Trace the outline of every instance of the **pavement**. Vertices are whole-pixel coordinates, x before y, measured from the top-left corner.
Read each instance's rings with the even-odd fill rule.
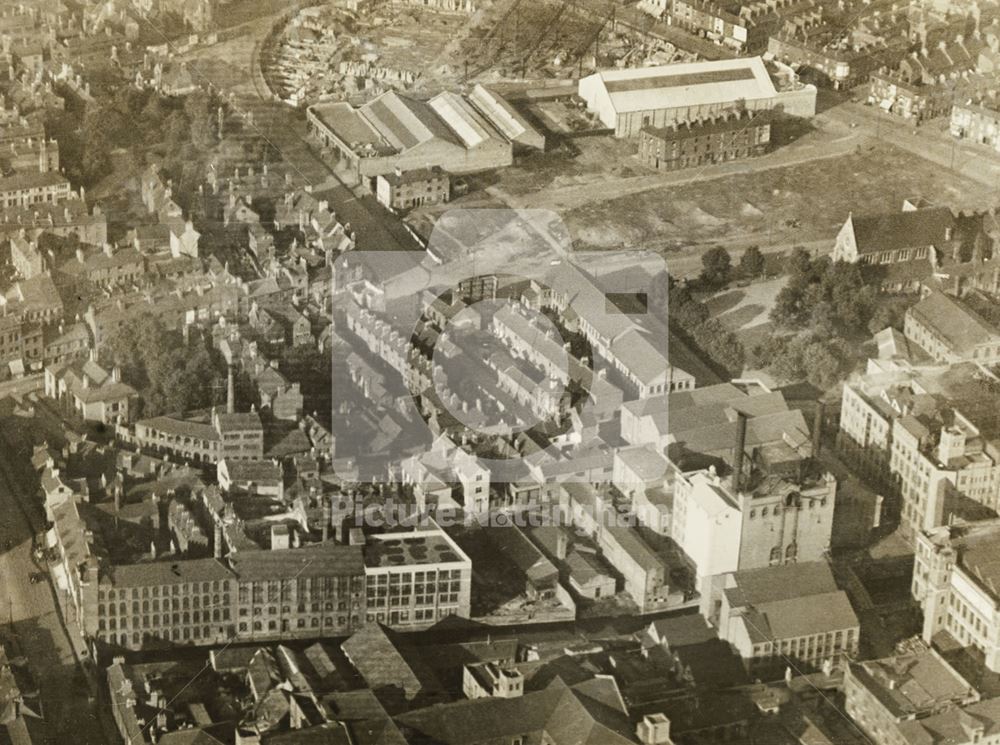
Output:
[[[7,546],[0,554],[0,575],[3,579],[4,591],[0,597],[0,618],[12,627],[12,634],[39,684],[44,712],[59,742],[71,742],[81,745],[105,745],[116,742],[116,736],[105,732],[95,706],[95,684],[90,682],[79,660],[85,652],[82,639],[66,627],[57,608],[56,589],[50,578],[35,584],[28,582],[31,575],[45,569],[34,561],[32,553],[35,530],[42,527],[44,521],[24,476],[24,465],[29,455],[24,448],[26,444],[12,439],[8,431],[1,432],[3,449],[0,453],[0,510],[7,518],[0,523],[0,546]]]
[[[844,102],[823,112],[822,116],[830,122],[841,125],[857,125],[856,131],[862,131],[869,140],[884,141],[986,186],[997,187],[1000,183],[1000,155],[986,147],[960,141],[942,131],[943,122],[933,121],[917,127],[912,123],[885,113],[876,107],[856,102]]]

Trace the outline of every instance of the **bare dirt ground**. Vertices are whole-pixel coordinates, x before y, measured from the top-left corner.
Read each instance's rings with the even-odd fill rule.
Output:
[[[577,140],[583,152],[563,165],[553,162],[537,171],[536,191],[528,193],[531,179],[527,164],[490,189],[491,194],[514,206],[546,207],[560,212],[569,225],[579,248],[608,248],[643,245],[669,249],[690,245],[746,239],[767,246],[775,241],[806,242],[832,238],[852,209],[871,213],[900,209],[903,198],[932,193],[938,202],[960,206],[983,205],[991,189],[882,142],[859,150],[857,144],[829,154],[792,147],[761,158],[665,174],[651,174],[631,154],[625,158],[602,138]],[[594,167],[603,160],[603,173]],[[799,227],[786,231],[796,220]]]

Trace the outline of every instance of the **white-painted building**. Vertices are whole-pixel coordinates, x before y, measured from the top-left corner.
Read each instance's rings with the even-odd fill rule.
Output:
[[[613,129],[616,137],[635,137],[644,126],[662,127],[675,123],[691,122],[716,116],[726,111],[758,111],[772,108],[777,93],[761,57],[674,64],[655,67],[600,71],[579,80],[578,93],[606,127]]]

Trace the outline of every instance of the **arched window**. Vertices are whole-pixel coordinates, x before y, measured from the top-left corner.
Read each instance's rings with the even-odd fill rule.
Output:
[[[795,561],[797,557],[797,545],[794,541],[788,545],[785,552],[785,561]]]
[[[777,563],[781,561],[782,555],[782,551],[780,546],[776,546],[771,549],[770,556],[770,563]]]

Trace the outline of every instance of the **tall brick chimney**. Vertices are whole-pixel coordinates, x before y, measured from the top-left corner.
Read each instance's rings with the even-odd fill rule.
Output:
[[[732,486],[734,492],[738,492],[742,485],[747,423],[747,416],[744,412],[737,411],[736,429],[734,442],[733,463]]]

